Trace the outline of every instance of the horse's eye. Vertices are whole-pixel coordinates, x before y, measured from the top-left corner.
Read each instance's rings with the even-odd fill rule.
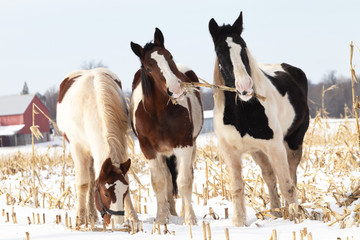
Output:
[[[109,194],[107,193],[103,194],[105,195],[105,197],[109,198]]]
[[[146,68],[147,71],[150,72],[151,72],[151,69],[150,68]]]

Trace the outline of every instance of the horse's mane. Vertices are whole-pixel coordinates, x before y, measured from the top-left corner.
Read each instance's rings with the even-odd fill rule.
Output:
[[[125,100],[118,95],[123,93],[122,92],[119,86],[115,81],[121,82],[114,74],[106,69],[100,69],[102,70],[98,73],[99,81],[95,81],[95,88],[98,93],[100,93],[96,95],[96,100],[103,117],[102,120],[105,127],[105,138],[109,145],[109,156],[113,163],[119,164],[125,162],[127,159],[127,131],[129,126],[127,109]],[[108,81],[109,77],[110,77],[112,81]]]
[[[258,84],[262,82],[265,76],[259,67],[258,63],[256,61],[250,52],[248,48],[246,48],[246,50],[248,58],[251,71],[251,78],[253,79],[254,85],[254,90],[260,90],[259,87],[263,84]]]
[[[159,46],[157,45],[151,41],[151,42],[146,43],[143,49],[144,51],[144,52],[152,50],[154,47]]]

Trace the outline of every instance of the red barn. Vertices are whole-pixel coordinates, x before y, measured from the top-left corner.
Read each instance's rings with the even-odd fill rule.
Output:
[[[49,115],[49,111],[36,95],[32,94],[26,95],[18,95],[6,96],[0,97],[0,146],[13,146],[31,144],[31,133],[30,128],[32,125],[32,113],[33,103],[35,103],[45,114]],[[35,115],[35,125],[38,125],[40,131],[44,137],[38,141],[35,138],[35,142],[48,141],[50,136],[50,125],[48,119],[45,117],[37,110],[38,114]]]

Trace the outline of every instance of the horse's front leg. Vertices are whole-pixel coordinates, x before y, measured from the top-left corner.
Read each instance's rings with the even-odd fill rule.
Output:
[[[169,222],[169,203],[167,200],[167,184],[172,184],[167,182],[168,171],[167,166],[165,162],[165,158],[162,156],[158,156],[157,158],[149,161],[149,165],[151,174],[151,180],[152,186],[156,196],[157,202],[157,210],[156,221],[160,224],[165,224]]]
[[[131,200],[130,193],[128,193],[125,198],[124,202],[125,210],[125,218],[133,221],[138,222],[138,219],[139,220],[136,212],[134,208]],[[125,177],[128,182],[129,182],[128,174],[127,173]],[[139,200],[140,202],[140,199]]]
[[[232,218],[233,226],[237,227],[246,225],[246,215],[245,198],[244,189],[245,187],[242,174],[242,164],[241,157],[242,153],[238,151],[231,147],[226,143],[222,143],[220,140],[219,145],[219,149],[220,149],[228,171],[230,179],[230,187],[232,195],[233,203],[233,216]]]
[[[173,149],[177,159],[177,168],[178,170],[177,183],[179,194],[182,198],[182,211],[184,214],[184,220],[185,224],[195,225],[197,221],[192,205],[192,195],[193,173],[193,160],[194,162],[196,148],[189,146],[189,147]]]
[[[93,194],[95,194],[95,174],[94,170],[93,161],[92,162],[89,169],[90,183],[88,190],[87,204],[88,214],[88,223],[91,223],[92,219],[95,223],[98,219],[98,216],[97,211],[95,207],[95,197],[97,197]]]
[[[76,215],[78,218],[76,224],[80,226],[85,223],[87,215],[86,202],[89,189],[90,178],[89,173],[89,163],[91,163],[91,157],[84,153],[84,152],[79,144],[71,144],[71,153],[73,157],[75,165],[75,178],[77,190],[77,200]]]

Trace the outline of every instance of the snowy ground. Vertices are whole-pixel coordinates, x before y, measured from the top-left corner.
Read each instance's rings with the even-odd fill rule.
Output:
[[[170,233],[174,231],[175,235],[163,233],[163,226],[161,226],[161,236],[157,232],[152,235],[153,223],[156,212],[156,200],[150,186],[150,178],[148,174],[138,175],[142,184],[150,188],[149,195],[145,192],[142,193],[146,198],[147,214],[139,214],[139,218],[143,223],[143,231],[133,234],[123,232],[107,230],[106,232],[77,231],[65,227],[64,219],[67,212],[74,222],[74,211],[73,207],[74,193],[72,193],[69,204],[65,204],[63,209],[50,208],[45,202],[45,207],[33,208],[30,203],[23,206],[17,204],[13,205],[6,205],[6,196],[5,192],[9,192],[9,187],[15,196],[19,188],[20,181],[25,178],[24,174],[19,173],[11,176],[0,176],[0,211],[5,212],[5,216],[0,215],[0,239],[26,239],[26,232],[28,232],[31,239],[75,239],[79,240],[112,239],[190,239],[190,232],[189,227],[181,224],[181,217],[172,217],[167,227]],[[292,239],[295,231],[296,239],[300,239],[300,231],[306,228],[311,234],[313,239],[356,239],[360,239],[360,229],[354,225],[350,228],[341,229],[338,223],[328,227],[329,223],[313,220],[305,220],[301,223],[296,224],[288,220],[268,218],[264,220],[257,220],[253,207],[247,206],[247,217],[248,227],[232,227],[231,219],[232,215],[232,203],[219,196],[209,200],[206,206],[193,195],[193,205],[198,221],[197,226],[191,226],[192,239],[204,239],[202,221],[209,222],[211,227],[211,239],[225,239],[225,228],[229,229],[229,239],[244,239],[248,240],[269,239],[276,228],[277,239]],[[51,193],[55,196],[59,196],[59,184],[61,180],[61,166],[54,169],[44,169],[39,173],[44,191]],[[62,142],[60,138],[52,142],[35,146],[38,154],[52,151],[62,153]],[[0,159],[19,151],[31,153],[31,145],[17,148],[0,148]],[[199,188],[205,181],[204,165],[200,162],[195,170],[194,181]],[[212,134],[200,136],[199,145],[204,146],[210,141],[216,144],[216,139]],[[74,169],[67,168],[66,185],[74,187]],[[221,219],[215,220],[210,217],[203,218],[209,211],[210,206],[214,211]],[[12,214],[13,209],[17,217],[17,224],[14,224],[12,218],[7,222],[6,213]],[[255,168],[254,172],[259,170],[255,165],[251,163],[244,166],[244,172],[248,168]],[[33,215],[40,215],[40,224],[34,224]],[[132,180],[130,188],[136,191],[138,185]],[[60,224],[55,223],[56,215],[61,215],[62,220]],[[229,208],[229,219],[225,219],[224,208]],[[329,205],[334,206],[336,202],[329,197]],[[179,213],[181,201],[177,199],[177,210]],[[340,176],[334,181],[342,181],[345,176]],[[46,223],[42,224],[43,213],[46,217]],[[319,178],[326,178],[326,175],[319,174]],[[33,222],[29,226],[27,216]],[[100,223],[96,223],[97,227],[102,227]],[[300,182],[303,177],[299,174]],[[355,201],[354,206],[360,203]],[[135,146],[136,152],[139,146]],[[354,176],[360,175],[354,172]],[[305,239],[310,239],[308,235]]]

